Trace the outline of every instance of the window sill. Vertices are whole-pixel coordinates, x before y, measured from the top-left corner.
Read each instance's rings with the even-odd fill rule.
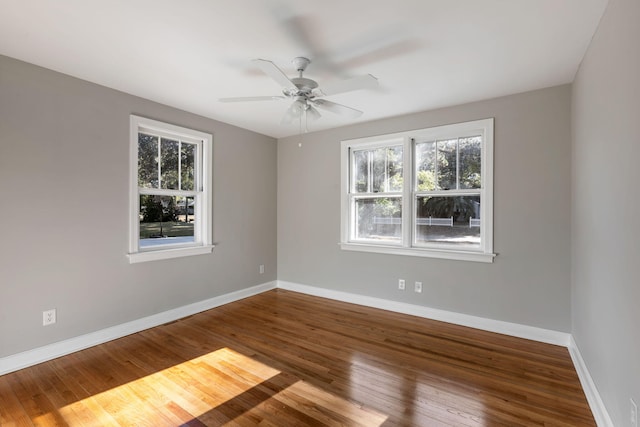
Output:
[[[128,256],[130,264],[159,260],[199,255],[210,253],[213,251],[214,245],[208,245],[204,246],[176,248],[129,253]]]
[[[387,254],[423,257],[467,261],[487,263],[492,263],[496,255],[492,253],[475,252],[467,251],[445,250],[418,248],[410,248],[387,246],[373,245],[357,243],[339,243],[342,250],[356,251]]]

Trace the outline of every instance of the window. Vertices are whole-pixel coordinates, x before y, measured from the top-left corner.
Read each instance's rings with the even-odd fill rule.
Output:
[[[476,121],[380,136],[343,141],[341,149],[342,165],[342,216],[341,249],[486,262],[493,262],[492,234],[493,118]]]
[[[131,119],[130,152],[131,181],[130,200],[130,247],[129,258],[131,263],[208,253],[212,252],[211,229],[212,220],[211,205],[211,169],[212,135],[132,115]]]

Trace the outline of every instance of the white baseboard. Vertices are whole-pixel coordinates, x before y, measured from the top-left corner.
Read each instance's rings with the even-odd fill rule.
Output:
[[[277,287],[283,289],[370,307],[436,320],[526,339],[568,347],[570,342],[570,334],[562,332],[524,325],[479,317],[421,306],[412,304],[393,301],[323,288],[277,280]]]
[[[172,321],[261,293],[275,288],[277,283],[273,281],[191,304],[101,330],[19,353],[5,357],[0,358],[0,375],[15,371],[109,341],[119,338]]]
[[[613,422],[609,415],[592,378],[588,370],[573,336],[571,336],[568,348],[582,386],[598,427],[614,427]]]

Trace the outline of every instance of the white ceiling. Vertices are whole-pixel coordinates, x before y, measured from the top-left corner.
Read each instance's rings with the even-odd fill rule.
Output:
[[[221,97],[281,95],[278,85],[252,65],[251,58],[271,59],[291,77],[296,76],[290,59],[304,55],[312,60],[305,75],[322,83],[369,73],[379,79],[380,88],[335,95],[326,99],[365,111],[359,119],[346,119],[324,111],[322,119],[308,125],[311,131],[469,102],[572,82],[608,0],[403,0],[383,1],[359,0],[85,0],[0,0],[0,53],[96,83],[271,136],[282,137],[300,132],[300,124],[283,126],[279,123],[290,101],[275,101],[225,104],[217,101]]]

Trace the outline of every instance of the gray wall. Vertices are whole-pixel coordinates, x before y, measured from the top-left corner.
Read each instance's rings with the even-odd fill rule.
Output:
[[[570,112],[571,87],[567,85],[480,102],[278,140],[278,276],[281,280],[416,304],[493,319],[570,332],[570,203],[571,155]],[[479,119],[495,117],[494,249],[499,255],[492,264],[343,251],[338,247],[340,224],[340,140]],[[397,278],[405,278],[409,284],[407,292],[397,291]],[[414,281],[423,281],[423,294],[417,294],[410,290]]]
[[[640,2],[636,0],[610,0],[608,6],[576,77],[573,90],[573,169],[572,238],[573,245],[572,291],[573,335],[603,400],[616,426],[629,426],[630,396],[640,406],[640,199],[638,186],[640,182],[640,35]]]
[[[276,279],[276,161],[277,145],[275,139],[247,131],[4,57],[0,56],[0,307],[0,357],[94,331],[163,311]],[[130,265],[127,258],[128,242],[129,117],[131,113],[211,133],[214,137],[213,208],[215,248],[213,254]],[[42,327],[42,310],[58,309],[58,324]],[[266,274],[258,275],[258,264],[265,264]]]

